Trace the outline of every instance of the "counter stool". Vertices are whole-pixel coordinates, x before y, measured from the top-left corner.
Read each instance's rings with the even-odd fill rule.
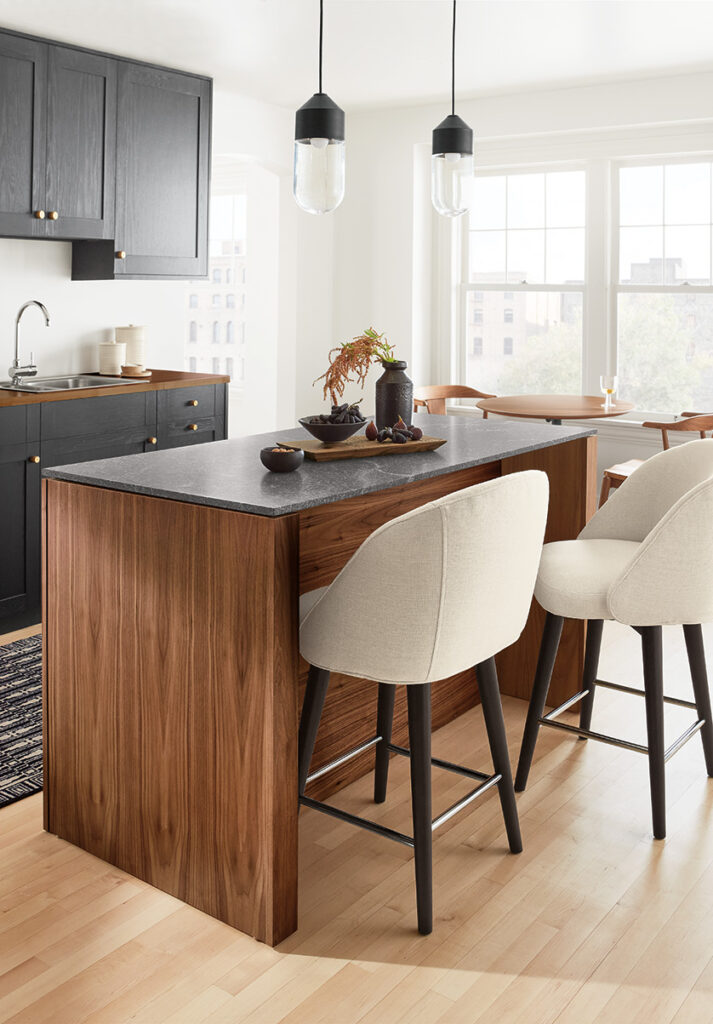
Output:
[[[645,461],[608,499],[581,532],[577,540],[545,544],[534,594],[547,614],[515,781],[515,791],[525,790],[540,726],[553,727],[648,755],[654,837],[662,840],[666,836],[665,763],[694,735],[700,731],[708,776],[713,777],[713,727],[701,623],[713,620],[713,440],[698,440],[663,452]],[[644,674],[644,691],[596,679],[604,619],[628,624],[641,636]],[[599,686],[645,697],[648,742],[646,746],[593,732],[590,728],[595,692]],[[544,716],[549,686],[565,617],[589,621],[581,691]],[[683,625],[695,700],[690,702],[663,696],[662,625]],[[686,707],[696,712],[696,721],[666,749],[664,745],[664,703]],[[558,716],[581,700],[579,727],[557,721]]]
[[[367,538],[329,587],[305,595],[301,602],[300,650],[310,667],[299,732],[299,789],[300,803],[414,848],[419,933],[432,932],[432,832],[480,795],[497,785],[511,852],[520,852],[522,847],[494,658],[495,654],[518,639],[527,619],[542,546],[548,501],[548,479],[543,472],[531,471],[510,475],[457,491],[386,523]],[[372,746],[376,748],[375,802],[385,800],[389,757],[391,752],[410,757],[413,837],[305,796],[305,785]],[[494,772],[476,771],[431,757],[431,684],[475,666]],[[309,769],[331,671],[379,683],[377,735],[311,775]],[[430,768],[432,764],[474,779],[477,784],[470,793],[432,821]],[[396,685],[407,685],[409,749],[391,744],[391,722]]]

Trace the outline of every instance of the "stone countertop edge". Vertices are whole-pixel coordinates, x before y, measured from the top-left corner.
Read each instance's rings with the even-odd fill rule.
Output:
[[[485,419],[421,415],[414,417],[427,435],[447,437],[448,444],[433,452],[382,455],[369,458],[316,462],[306,460],[301,468],[290,474],[270,474],[259,462],[259,449],[281,441],[306,440],[307,434],[299,428],[198,445],[47,469],[42,474],[46,478],[275,518],[313,507],[388,489],[595,435],[597,429]],[[491,435],[485,451],[456,452],[455,448],[478,446],[478,436]],[[237,480],[236,472],[247,474]],[[226,461],[227,453],[235,455]]]

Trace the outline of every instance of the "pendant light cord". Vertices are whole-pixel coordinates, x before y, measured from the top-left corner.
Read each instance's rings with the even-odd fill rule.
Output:
[[[323,0],[320,0],[320,19],[319,42],[319,93],[322,94],[322,61],[323,39]]]
[[[455,57],[456,35],[456,0],[453,0],[453,14],[452,37],[452,114],[455,115]]]

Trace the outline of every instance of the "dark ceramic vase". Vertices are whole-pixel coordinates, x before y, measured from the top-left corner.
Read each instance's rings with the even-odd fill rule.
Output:
[[[385,371],[376,383],[375,390],[376,394],[375,411],[376,426],[380,430],[394,425],[400,417],[408,424],[412,422],[413,404],[413,383],[405,372],[408,364],[404,361],[381,361]]]

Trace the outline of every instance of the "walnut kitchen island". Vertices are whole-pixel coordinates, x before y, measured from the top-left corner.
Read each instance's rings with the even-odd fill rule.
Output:
[[[447,493],[506,473],[535,468],[548,472],[551,488],[547,540],[573,538],[595,509],[596,438],[594,430],[462,417],[418,416],[425,433],[449,439],[437,452],[305,464],[293,474],[269,474],[258,461],[260,447],[305,436],[298,430],[51,469],[43,481],[45,829],[260,940],[275,945],[297,928],[297,753],[298,705],[306,670],[298,652],[298,595],[329,583],[368,534],[385,521]],[[374,732],[377,687],[336,675],[327,700],[313,766],[324,764]],[[497,658],[501,689],[507,695],[528,698],[544,614],[534,605],[521,639]],[[553,702],[576,691],[584,654],[585,624],[567,623],[552,689]],[[473,670],[434,685],[433,721],[436,728],[460,714],[478,700]],[[372,751],[313,784],[312,793],[320,798],[371,768]],[[405,709],[396,704],[395,743],[405,736]],[[377,593],[374,628],[379,628]]]

